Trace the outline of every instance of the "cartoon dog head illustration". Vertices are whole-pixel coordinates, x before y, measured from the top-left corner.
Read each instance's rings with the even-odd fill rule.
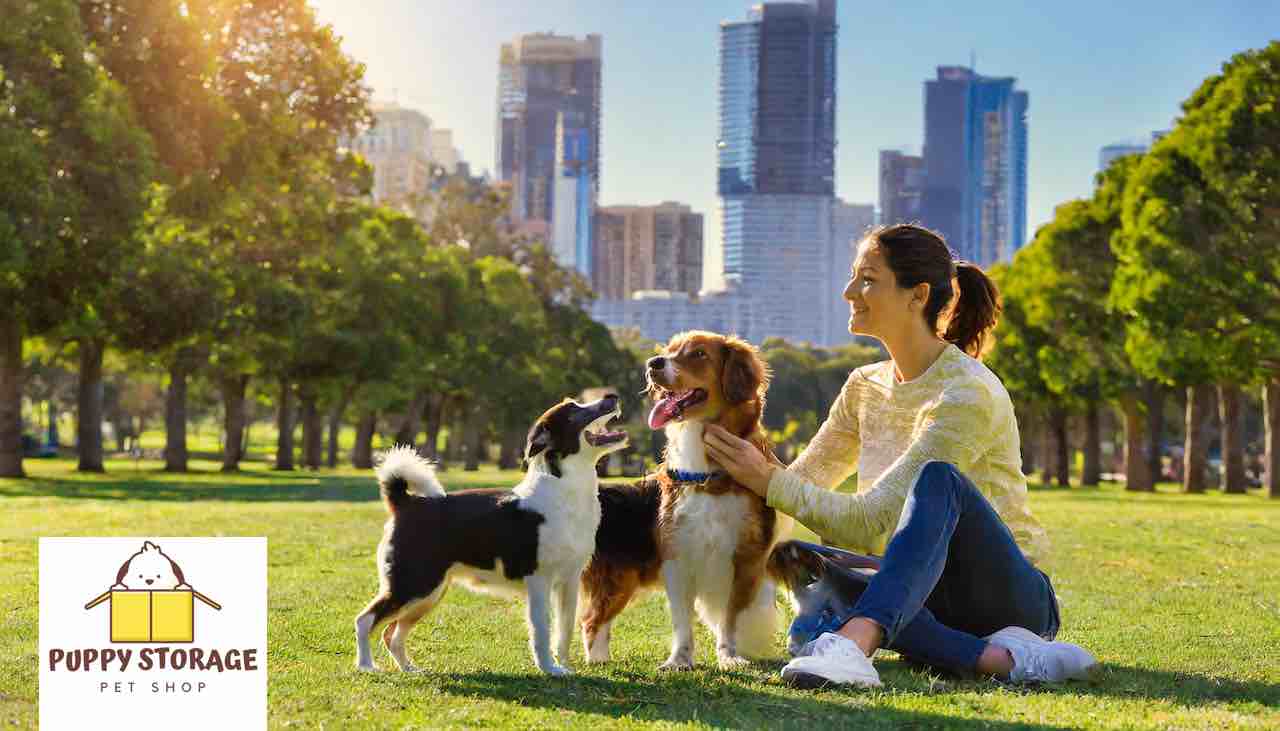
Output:
[[[161,550],[159,546],[147,540],[141,549],[130,557],[119,569],[113,589],[122,588],[132,590],[167,590],[191,588],[186,582],[180,567]]]

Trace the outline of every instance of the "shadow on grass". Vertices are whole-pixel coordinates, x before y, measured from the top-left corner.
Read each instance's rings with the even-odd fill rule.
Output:
[[[1061,686],[1064,690],[1089,695],[1171,701],[1190,708],[1199,708],[1211,703],[1223,703],[1240,702],[1255,703],[1268,708],[1280,708],[1280,685],[1205,676],[1198,674],[1108,664],[1089,682]]]
[[[463,675],[423,675],[422,680],[449,694],[464,697],[482,697],[536,708],[561,709],[612,717],[647,721],[696,722],[723,727],[806,727],[856,724],[860,727],[963,728],[1016,728],[1059,729],[1068,727],[996,721],[989,719],[967,719],[938,714],[843,702],[868,693],[864,690],[819,690],[801,697],[769,693],[734,683],[709,684],[700,672],[655,681],[651,676],[637,675],[633,678],[578,677],[551,682],[541,676],[493,673]]]
[[[70,499],[164,501],[182,502],[201,501],[272,502],[372,502],[381,499],[375,482],[356,478],[328,478],[303,475],[290,476],[298,484],[285,484],[230,482],[211,484],[206,483],[115,481],[83,482],[33,477],[12,485],[0,487],[0,497],[54,497]],[[270,476],[274,482],[285,477],[274,473]],[[236,479],[233,472],[227,479]]]

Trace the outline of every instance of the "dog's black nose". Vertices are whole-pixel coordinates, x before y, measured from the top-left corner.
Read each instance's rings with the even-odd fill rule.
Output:
[[[662,356],[656,356],[651,358],[647,362],[648,369],[654,371],[665,369],[666,358]]]
[[[146,579],[145,582],[146,584],[151,585],[153,582],[153,580],[151,579]]]

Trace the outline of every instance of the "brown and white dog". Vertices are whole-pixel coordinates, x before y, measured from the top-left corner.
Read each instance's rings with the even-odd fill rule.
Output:
[[[707,461],[702,439],[705,424],[714,423],[770,452],[762,420],[769,369],[752,346],[739,338],[694,330],[674,336],[661,353],[646,363],[650,391],[657,399],[649,418],[650,428],[664,430],[668,440],[665,460],[656,473],[631,486],[601,486],[602,517],[594,556],[582,580],[587,599],[581,623],[588,662],[607,662],[612,622],[638,590],[663,582],[668,596],[674,631],[672,650],[662,669],[684,670],[693,667],[693,609],[716,636],[718,664],[723,668],[736,667],[771,650],[776,612],[773,585],[764,572],[768,554],[778,538],[778,520],[762,499]]]
[[[550,675],[569,674],[567,669],[581,575],[593,552],[600,513],[596,464],[600,458],[627,445],[627,433],[607,430],[607,423],[621,414],[617,396],[611,395],[584,406],[568,399],[544,412],[529,432],[525,456],[528,466],[524,479],[512,489],[474,489],[445,494],[430,463],[420,459],[411,447],[399,447],[386,453],[377,470],[382,496],[390,516],[376,554],[380,591],[355,621],[358,669],[374,670],[369,637],[385,624],[382,640],[402,671],[416,670],[405,651],[405,641],[413,626],[440,601],[454,578],[474,589],[509,595],[527,594],[531,651],[538,669]],[[556,658],[551,657],[550,606],[553,595],[557,622]]]

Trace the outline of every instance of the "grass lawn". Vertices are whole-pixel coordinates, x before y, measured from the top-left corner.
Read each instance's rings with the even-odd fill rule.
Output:
[[[1063,602],[1063,638],[1089,646],[1106,666],[1093,683],[1046,689],[1008,688],[992,682],[955,680],[912,669],[890,652],[877,660],[885,690],[793,692],[778,681],[782,657],[729,674],[716,670],[710,636],[699,628],[696,671],[684,675],[657,674],[671,635],[663,598],[655,593],[624,612],[614,632],[615,662],[603,668],[577,664],[578,676],[564,680],[545,679],[530,664],[521,604],[455,591],[411,635],[408,651],[425,673],[360,675],[353,668],[352,620],[376,588],[372,557],[384,517],[371,475],[354,471],[278,474],[257,465],[238,475],[220,475],[212,462],[196,462],[191,476],[162,475],[156,462],[108,462],[108,475],[77,475],[70,460],[28,461],[29,480],[0,480],[0,722],[5,727],[35,727],[37,702],[37,537],[62,535],[183,536],[267,536],[269,544],[269,723],[271,727],[392,728],[457,726],[586,728],[698,726],[761,727],[1109,727],[1280,728],[1280,503],[1258,496],[1180,496],[1169,486],[1158,494],[1129,495],[1116,488],[1033,491],[1032,506],[1054,540],[1054,554],[1046,565]],[[513,485],[519,475],[490,469],[471,474],[454,469],[441,475],[449,487]],[[374,657],[384,669],[394,666],[380,647]]]

